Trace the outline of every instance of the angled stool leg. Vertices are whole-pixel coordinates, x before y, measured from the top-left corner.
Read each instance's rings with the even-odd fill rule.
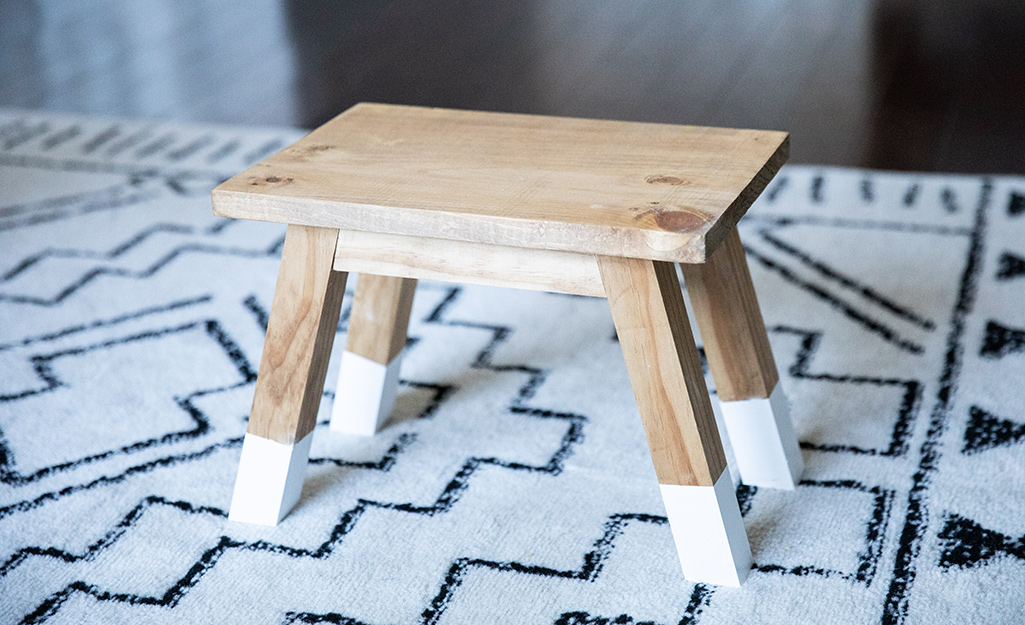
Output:
[[[728,471],[675,270],[672,263],[598,256],[598,264],[629,373],[684,574],[690,581],[737,586],[745,580],[751,565],[751,554],[731,479]]]
[[[406,344],[408,325],[417,280],[368,274],[360,274],[350,319],[347,345],[342,357],[336,394],[331,420],[331,430],[344,433],[371,436],[375,434],[393,409],[397,389],[403,349]]]
[[[742,481],[750,485],[793,489],[803,473],[803,460],[789,414],[789,404],[782,389],[738,232],[734,228],[705,263],[681,266],[717,391],[721,412],[736,459]]]
[[[293,507],[300,495],[329,358],[337,325],[347,274],[331,270],[338,235],[336,229],[289,225],[287,231],[254,398],[229,514],[231,520],[275,526]]]

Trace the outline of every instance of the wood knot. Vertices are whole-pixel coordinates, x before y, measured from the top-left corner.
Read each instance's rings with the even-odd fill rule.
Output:
[[[694,213],[685,211],[665,211],[655,213],[654,218],[657,225],[663,230],[675,232],[685,232],[697,230],[706,223],[706,219]]]
[[[687,181],[679,177],[675,176],[660,174],[654,174],[646,177],[645,181],[650,184],[681,185],[687,184]]]
[[[645,206],[637,206],[629,208],[634,214],[634,220],[638,221],[650,219],[662,230],[674,232],[690,232],[698,230],[709,222],[710,218],[699,211],[685,207],[670,205],[663,205],[658,202],[654,201]]]
[[[290,177],[283,178],[275,175],[271,175],[264,178],[255,177],[250,179],[250,186],[258,186],[264,183],[275,184],[289,184],[295,181]]]

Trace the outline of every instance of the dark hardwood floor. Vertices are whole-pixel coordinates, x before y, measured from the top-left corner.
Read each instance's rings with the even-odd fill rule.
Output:
[[[790,130],[793,136],[792,162],[928,171],[1025,173],[1025,8],[1016,0],[513,0],[506,2],[451,0],[253,0],[244,4],[222,0],[85,0],[77,2],[0,0],[0,105],[159,119],[314,126],[361,100],[604,118]]]

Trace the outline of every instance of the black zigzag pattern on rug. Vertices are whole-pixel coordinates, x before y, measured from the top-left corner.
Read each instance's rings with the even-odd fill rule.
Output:
[[[130,343],[157,339],[170,335],[193,330],[201,330],[219,345],[238,372],[241,380],[234,384],[194,391],[183,397],[174,398],[180,408],[188,414],[194,426],[187,430],[168,433],[158,438],[151,438],[118,448],[42,468],[30,474],[20,474],[11,467],[11,451],[0,430],[0,482],[16,485],[28,483],[61,471],[65,471],[83,464],[96,462],[116,454],[132,453],[155,446],[173,443],[186,438],[197,438],[208,432],[210,425],[209,420],[195,405],[195,399],[252,384],[256,378],[256,372],[237,345],[223,329],[217,320],[210,319],[140,333],[91,345],[50,353],[30,356],[33,367],[43,386],[7,395],[0,395],[0,404],[54,391],[64,385],[54,372],[51,363],[58,359],[77,356]]]
[[[936,490],[947,482],[937,475],[947,470],[948,462],[988,462],[1006,458],[1020,449],[1022,423],[1016,422],[1013,408],[972,397],[976,404],[955,402],[956,389],[965,383],[961,369],[967,359],[980,357],[980,367],[1014,366],[1020,350],[1020,324],[1012,317],[977,319],[986,302],[975,303],[981,274],[1010,286],[1023,274],[1021,249],[996,244],[991,264],[983,258],[989,235],[986,214],[994,186],[987,181],[975,207],[970,206],[969,184],[941,182],[936,184],[926,176],[892,176],[887,174],[811,171],[795,168],[781,172],[764,196],[765,203],[777,205],[775,211],[747,215],[741,225],[750,231],[750,257],[759,270],[763,267],[791,293],[807,293],[829,306],[822,327],[803,319],[770,329],[797,347],[782,372],[804,383],[849,385],[838,388],[849,394],[848,389],[873,387],[890,390],[879,396],[893,399],[893,422],[887,420],[888,411],[870,439],[879,446],[861,445],[802,444],[814,472],[826,465],[852,468],[858,479],[841,470],[800,483],[796,497],[818,488],[846,490],[859,494],[853,500],[867,514],[843,526],[847,532],[862,527],[864,544],[845,538],[844,547],[852,545],[858,550],[849,569],[814,562],[814,549],[795,566],[792,552],[786,559],[787,566],[773,564],[766,555],[759,559],[754,579],[757,589],[768,587],[798,591],[818,583],[826,594],[838,588],[859,593],[883,612],[865,613],[870,620],[882,618],[883,623],[910,623],[919,613],[914,599],[919,586],[928,592],[936,571],[941,575],[978,575],[977,570],[997,562],[1017,566],[1022,559],[1020,538],[1004,524],[1000,531],[971,518],[970,506],[955,512],[935,509]],[[182,246],[199,245],[212,255],[248,247],[264,260],[280,253],[280,238],[270,247],[270,236],[256,244],[241,243],[236,248],[217,236],[233,230],[234,221],[219,221],[213,226],[176,225],[174,212],[163,211],[170,219],[155,213],[145,228],[106,250],[95,251],[58,248],[41,241],[26,258],[6,259],[0,284],[2,295],[25,299],[0,303],[27,315],[42,313],[45,323],[25,324],[36,329],[3,337],[0,355],[11,356],[11,351],[38,357],[67,352],[56,359],[75,357],[69,350],[91,346],[103,353],[102,343],[120,337],[137,337],[137,343],[159,347],[174,342],[182,333],[193,332],[217,342],[206,330],[210,321],[235,333],[240,312],[243,319],[265,328],[268,313],[257,295],[236,291],[228,303],[209,287],[190,292],[168,292],[165,297],[119,308],[102,307],[102,317],[86,312],[98,281],[138,278],[125,286],[150,295],[144,280],[156,277],[153,284],[162,286],[178,270],[170,253],[193,254]],[[0,212],[0,232],[9,224],[27,228],[32,218],[54,216],[53,227],[72,227],[59,221],[65,217],[82,217],[85,224],[91,214],[116,215],[104,208],[162,207],[172,196],[196,198],[207,193],[221,172],[202,169],[198,162],[225,162],[252,153],[269,142],[233,131],[227,134],[141,126],[62,123],[27,118],[23,124],[0,130],[0,166],[29,167],[41,171],[110,174],[114,183],[89,196],[62,188],[66,196],[9,204],[7,213]],[[88,543],[66,542],[63,538],[10,545],[6,554],[0,554],[0,578],[8,581],[6,588],[19,588],[13,581],[41,566],[82,566],[101,557],[104,564],[118,553],[110,548],[118,544],[122,550],[142,539],[156,516],[166,514],[182,519],[186,532],[192,523],[216,523],[226,512],[181,495],[135,487],[127,498],[117,494],[128,488],[119,486],[147,474],[166,472],[181,465],[203,467],[206,461],[222,467],[224,458],[215,455],[240,447],[242,439],[227,431],[209,432],[177,448],[150,446],[148,452],[137,456],[124,455],[120,450],[90,463],[86,479],[69,471],[57,470],[23,484],[32,485],[19,502],[5,498],[0,518],[12,517],[83,492],[115,503],[110,519],[89,529]],[[276,544],[237,540],[216,529],[203,535],[199,550],[189,553],[180,570],[169,571],[172,579],[185,585],[176,590],[167,582],[141,592],[127,587],[111,587],[95,563],[85,570],[96,572],[69,577],[31,598],[18,615],[6,614],[7,618],[43,621],[53,618],[76,618],[70,612],[84,609],[92,615],[94,603],[118,604],[120,616],[139,614],[132,605],[177,605],[186,612],[214,588],[216,576],[205,574],[215,569],[221,555],[251,551],[279,553],[307,561],[327,543],[322,541],[345,521],[351,524],[342,532],[350,532],[362,518],[350,501],[319,520],[324,533],[302,549]],[[832,229],[877,229],[895,233],[939,235],[969,242],[963,274],[946,276],[952,284],[931,284],[929,288],[958,289],[950,315],[940,310],[917,310],[914,302],[888,298],[884,287],[842,262],[835,264],[828,249],[821,258],[802,245],[804,231],[790,236],[786,226],[806,225]],[[642,526],[665,528],[665,518],[612,507],[617,514],[592,519],[594,533],[581,542],[579,566],[574,561],[547,568],[509,558],[456,551],[443,554],[440,571],[448,577],[429,580],[418,622],[448,622],[467,603],[480,602],[476,575],[497,575],[500,581],[530,575],[516,583],[553,580],[553,587],[568,579],[587,583],[611,580],[616,568],[606,559],[618,546],[625,550],[628,541],[617,538]],[[598,441],[597,417],[591,430],[582,414],[580,422],[560,418],[554,432],[545,435],[546,445],[540,459],[520,462],[501,453],[474,455],[460,451],[451,467],[435,476],[439,481],[425,497],[384,497],[373,491],[358,503],[389,518],[394,512],[409,515],[419,524],[426,517],[452,511],[477,474],[465,463],[476,458],[482,462],[476,466],[541,473],[543,482],[558,474],[552,470],[551,454],[559,451],[576,424],[579,438],[570,444],[562,463],[578,449],[585,432]],[[517,331],[517,325],[492,325],[487,317],[455,318],[461,291],[441,291],[444,302],[422,319],[422,337],[410,337],[407,350],[424,349],[436,336],[428,331],[432,323],[485,332],[487,344],[479,353],[469,353],[473,368],[497,370],[501,344]],[[853,326],[886,344],[878,346],[889,354],[893,345],[902,352],[908,366],[888,369],[898,374],[851,374],[842,364],[824,365],[835,362],[834,340],[844,340],[843,332],[833,336],[834,325]],[[330,472],[335,465],[374,471],[392,471],[426,444],[427,438],[409,430],[391,440],[381,441],[381,455],[359,462],[338,458],[311,458],[311,462]],[[650,623],[640,609],[611,607],[597,608],[589,602],[573,603],[571,598],[566,605],[548,606],[555,623]],[[559,378],[542,369],[526,365],[502,365],[504,373],[525,378],[522,385],[512,392],[504,411],[535,417],[537,391],[549,378],[553,384]],[[679,622],[689,624],[731,615],[720,610],[734,603],[728,593],[697,585]],[[297,596],[295,604],[277,604],[271,617],[291,622],[362,623],[369,618],[361,613],[347,615],[344,601],[321,614],[310,613]],[[402,386],[426,391],[431,405],[421,413],[421,398],[403,405],[418,407],[405,417],[434,418],[457,387],[451,385],[402,378]],[[737,493],[742,512],[763,522],[765,509],[757,506],[798,505],[791,502],[781,503],[786,495],[741,485]],[[3,389],[9,395],[32,389],[39,391],[31,397],[54,398],[58,395],[45,388],[51,381],[35,369],[38,383]],[[1024,194],[1013,190],[1000,198],[1007,215],[1015,219],[1025,212]],[[897,481],[872,482],[871,470],[886,465],[912,485],[889,489]],[[944,362],[934,363],[940,379],[915,378],[916,362],[930,369],[933,357],[946,357]],[[917,418],[927,397],[936,392],[927,421]],[[114,275],[88,277],[89,270],[110,269]],[[244,407],[235,415],[230,413],[228,423],[242,424]],[[169,263],[143,278],[140,273],[153,268],[158,259]],[[590,580],[578,577],[597,558]],[[357,539],[347,533],[337,538],[336,546]],[[347,309],[343,309],[338,331],[346,331]],[[50,613],[39,612],[47,600],[56,600]],[[239,333],[232,341],[246,337],[245,346],[253,345],[252,335]],[[859,205],[878,207],[880,212],[859,211]],[[124,439],[126,449],[145,440]],[[364,532],[378,521],[363,518]],[[76,149],[84,158],[62,158]],[[7,236],[27,236],[34,231],[26,229]],[[166,335],[144,337],[145,332],[156,332],[167,330]],[[466,496],[459,511],[466,512],[471,500]],[[212,410],[213,429],[223,429]],[[131,322],[132,331],[119,330],[118,325]],[[791,213],[784,205],[791,201],[799,203]],[[13,470],[15,465],[4,458],[3,468]],[[123,159],[119,164],[101,160],[105,157]],[[446,496],[449,487],[458,480],[462,483]],[[56,376],[65,369],[54,367],[49,372]],[[124,212],[137,220],[142,212]],[[135,276],[115,274],[121,271],[135,272]],[[833,387],[811,386],[816,392]],[[37,273],[47,278],[32,283]],[[130,246],[126,252],[116,252],[123,245]],[[414,421],[402,429],[419,427]],[[946,326],[942,337],[936,328]],[[208,204],[203,214],[209,221]],[[7,408],[19,400],[9,399]],[[145,262],[132,261],[145,255]],[[73,286],[84,277],[85,284]],[[47,345],[61,339],[58,346]],[[63,305],[69,314],[61,315]]]
[[[357,505],[343,514],[324,543],[315,549],[300,549],[261,541],[249,543],[222,536],[218,544],[205,552],[184,577],[159,596],[144,596],[106,591],[85,581],[77,581],[45,600],[23,619],[22,623],[40,623],[53,616],[68,599],[77,594],[85,594],[99,601],[114,601],[131,605],[152,605],[173,606],[212,569],[223,554],[230,550],[269,551],[294,557],[324,559],[332,552],[368,510],[379,509],[430,516],[446,512],[458,502],[474,474],[483,466],[495,466],[510,470],[546,473],[556,475],[561,472],[565,460],[583,439],[583,426],[587,419],[583,415],[553,411],[526,405],[547,377],[544,370],[522,365],[493,365],[490,358],[500,344],[507,340],[512,330],[508,327],[447,318],[446,313],[457,300],[462,288],[451,286],[442,300],[423,321],[427,324],[437,324],[481,330],[491,333],[491,339],[475,357],[473,367],[495,371],[525,374],[528,379],[518,390],[508,408],[509,412],[544,419],[565,420],[569,425],[559,447],[544,465],[531,465],[491,457],[469,457],[445,487],[433,505],[424,506],[402,502],[389,502],[361,499]],[[144,467],[134,467],[120,476],[105,477],[75,489],[64,489],[58,493],[50,493],[20,506],[0,509],[0,514],[24,510],[84,488],[109,484],[125,479],[130,475],[179,462],[198,459],[225,445],[237,445],[242,441],[239,437],[196,453],[161,460]],[[448,600],[436,600],[431,604],[436,606],[432,613],[440,617]],[[115,541],[102,539],[97,542],[93,557]],[[648,522],[665,523],[665,518],[641,514],[638,518]],[[28,547],[25,553],[47,555],[48,547]],[[443,587],[438,596],[451,597],[451,593]],[[116,535],[123,521],[107,535]],[[16,554],[6,560],[11,563],[21,556]],[[401,452],[401,448],[395,448],[395,455]]]
[[[904,394],[892,431],[889,445],[884,449],[865,448],[853,445],[830,445],[802,442],[801,447],[805,449],[833,452],[848,452],[857,454],[876,455],[887,457],[900,457],[907,453],[911,433],[921,402],[922,384],[919,380],[904,378],[886,378],[845,374],[815,373],[811,372],[811,365],[820,346],[822,333],[817,331],[805,330],[787,326],[774,326],[769,331],[776,333],[792,334],[802,338],[800,348],[787,370],[791,377],[802,380],[882,387],[904,387]]]
[[[855,491],[873,495],[873,505],[871,515],[865,524],[865,547],[858,552],[858,565],[856,571],[844,571],[812,565],[787,566],[753,563],[753,569],[767,573],[786,574],[800,576],[814,575],[826,578],[837,578],[869,586],[877,574],[882,554],[885,532],[890,519],[895,494],[894,490],[876,486],[867,486],[854,480],[801,480],[799,487],[806,488],[813,487]],[[748,500],[744,507],[749,509],[752,504]],[[752,488],[755,493],[759,490]]]
[[[249,258],[277,257],[284,240],[283,236],[274,241],[271,245],[260,248],[246,248],[208,244],[188,243],[177,246],[157,260],[142,268],[132,270],[100,264],[86,270],[73,280],[59,289],[57,295],[49,299],[38,297],[0,293],[0,304],[5,302],[50,307],[58,305],[85,286],[102,276],[139,280],[147,279],[169,266],[176,260],[187,254],[225,255]],[[0,285],[10,281],[37,265],[43,259],[52,257],[109,260],[117,258],[157,233],[166,233],[186,235],[199,234],[194,227],[177,224],[156,224],[135,235],[107,252],[98,254],[94,252],[70,249],[58,250],[48,249],[24,259],[0,278]],[[216,237],[225,230],[218,223],[218,227],[208,228],[200,234]]]
[[[617,514],[611,516],[604,526],[604,533],[582,557],[582,566],[578,569],[563,570],[511,561],[503,562],[479,559],[462,558],[453,563],[446,575],[442,586],[428,608],[423,611],[419,622],[423,625],[436,625],[466,575],[476,568],[533,576],[568,579],[592,582],[600,575],[602,567],[613,549],[615,539],[624,532],[628,524],[636,522],[664,525],[668,523],[666,517],[638,514]],[[688,625],[695,623],[713,593],[713,588],[703,584],[696,584],[678,625]],[[336,613],[317,614],[300,612],[288,612],[284,623],[336,623],[348,625],[369,625],[358,620]],[[621,615],[613,620],[592,617],[583,612],[568,612],[563,614],[553,623],[636,623],[630,616]],[[653,621],[643,621],[636,624],[649,623]]]

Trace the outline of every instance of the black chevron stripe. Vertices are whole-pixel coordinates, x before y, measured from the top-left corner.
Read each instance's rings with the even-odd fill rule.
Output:
[[[802,576],[814,575],[826,578],[838,578],[853,582],[857,582],[870,586],[877,572],[882,554],[885,531],[890,518],[895,491],[878,486],[867,486],[855,480],[801,480],[800,487],[816,487],[855,491],[873,495],[873,513],[865,524],[865,547],[859,551],[857,571],[848,572],[817,566],[804,565],[798,566],[784,566],[772,564],[754,563],[753,569],[761,572]],[[738,500],[742,497],[738,488]],[[751,504],[747,502],[745,507],[749,509]],[[746,515],[747,511],[742,507],[742,513]]]
[[[148,496],[127,514],[110,530],[101,538],[87,547],[82,553],[76,554],[52,547],[31,546],[20,549],[9,557],[0,566],[0,577],[4,577],[22,563],[32,557],[48,557],[70,562],[81,560],[91,560],[116,543],[139,521],[144,512],[155,505],[168,505],[193,514],[204,513],[226,518],[228,513],[216,508],[201,506],[194,506],[188,502],[180,501],[172,502],[158,496]],[[356,468],[388,472],[393,468],[399,455],[418,438],[412,433],[401,434],[384,454],[377,461],[349,461],[337,458],[310,458],[310,464],[333,464],[340,467]]]
[[[276,257],[279,253],[278,249],[283,241],[283,237],[269,247],[260,249],[241,248],[215,245],[189,244],[178,246],[161,258],[147,267],[140,270],[130,270],[100,266],[90,269],[73,282],[67,285],[55,296],[49,299],[36,297],[0,294],[0,303],[6,302],[35,305],[49,307],[60,305],[63,301],[94,280],[102,276],[107,276],[139,280],[148,279],[185,254],[196,254],[234,256],[250,258]]]
[[[4,344],[0,344],[0,351],[10,350],[16,347],[24,347],[35,343],[52,341],[86,331],[104,327],[110,327],[149,316],[180,309],[199,304],[210,302],[213,298],[212,293],[201,296],[174,301],[167,304],[149,307],[104,319],[97,319],[84,323],[77,324],[43,334],[26,337]]]
[[[0,397],[0,403],[17,400],[30,396],[51,392],[64,385],[52,368],[52,363],[61,358],[79,355],[98,350],[105,350],[121,345],[141,341],[159,339],[166,336],[192,330],[201,330],[213,339],[223,350],[242,378],[239,382],[226,386],[198,390],[176,400],[177,404],[191,417],[193,428],[170,433],[71,461],[48,466],[29,474],[20,474],[10,466],[11,451],[0,430],[0,482],[15,485],[30,483],[58,472],[65,471],[117,455],[133,453],[156,446],[171,444],[186,439],[197,438],[209,432],[210,422],[206,415],[195,406],[195,399],[235,389],[253,383],[256,378],[256,371],[250,364],[241,349],[225,331],[217,320],[209,319],[186,323],[178,326],[152,330],[94,344],[31,357],[36,373],[43,385]]]
[[[0,566],[0,577],[4,577],[24,562],[34,557],[42,557],[56,559],[69,563],[85,560],[91,560],[122,538],[143,516],[147,510],[155,506],[169,506],[190,514],[208,514],[226,518],[228,514],[217,508],[193,505],[183,501],[171,501],[159,496],[150,496],[145,498],[127,514],[110,530],[102,538],[86,547],[81,553],[74,553],[53,547],[31,546],[20,549],[5,560]]]
[[[307,550],[261,541],[247,543],[222,536],[216,546],[206,551],[184,577],[161,596],[147,596],[128,593],[113,593],[81,580],[73,582],[47,599],[21,621],[26,624],[42,623],[57,613],[62,605],[75,595],[88,595],[98,601],[140,605],[174,607],[218,561],[223,554],[230,550],[265,551],[301,558],[325,559],[355,524],[354,509],[344,515],[329,540],[316,550]],[[582,566],[575,570],[561,570],[513,562],[498,562],[461,558],[454,563],[435,598],[421,615],[420,623],[426,625],[438,622],[468,571],[478,568],[508,571],[529,575],[575,579],[593,583],[600,575],[604,564],[613,551],[616,538],[623,534],[629,523],[667,524],[666,517],[631,513],[613,514],[604,525],[604,533],[582,557]],[[170,502],[152,496],[139,505],[113,529],[111,533],[123,532],[122,523],[129,526],[140,518],[145,509],[154,505],[171,505],[190,513],[224,516],[225,512],[212,508],[199,508],[185,502]],[[287,612],[284,623],[333,623],[358,624],[362,621],[336,613],[320,614]],[[681,623],[692,623],[707,603],[713,591],[709,586],[696,585]],[[61,555],[41,554],[52,557],[96,557],[92,554],[79,556],[61,553]],[[361,500],[360,506],[372,504]]]
[[[451,602],[455,592],[463,582],[468,574],[476,569],[485,569],[537,576],[594,581],[600,575],[604,562],[611,552],[615,538],[622,534],[627,524],[634,522],[661,524],[667,524],[668,520],[664,517],[641,514],[620,514],[612,516],[606,524],[603,536],[598,539],[591,550],[583,557],[583,564],[579,569],[563,570],[534,565],[527,565],[517,562],[500,562],[481,559],[461,558],[454,562],[447,573],[442,588],[422,614],[421,621],[424,625],[435,625]]]

